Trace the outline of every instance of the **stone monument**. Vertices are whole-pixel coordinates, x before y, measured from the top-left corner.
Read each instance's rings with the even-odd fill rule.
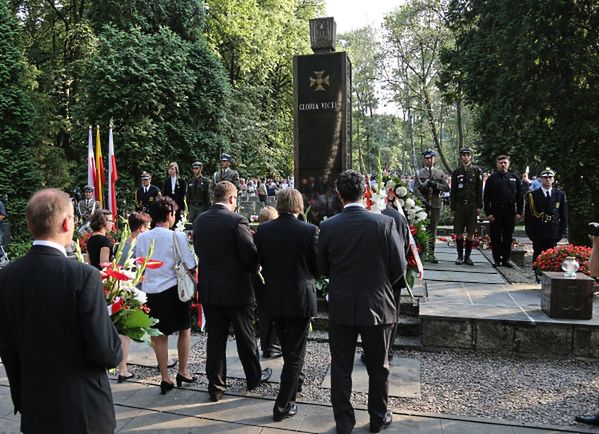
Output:
[[[351,167],[351,62],[345,52],[335,52],[336,26],[333,17],[310,19],[311,47],[315,54],[294,56],[294,137],[295,185],[304,195],[306,210],[309,206],[309,220],[317,224],[325,217],[331,216],[340,211],[341,206],[335,191],[335,181],[339,173]]]

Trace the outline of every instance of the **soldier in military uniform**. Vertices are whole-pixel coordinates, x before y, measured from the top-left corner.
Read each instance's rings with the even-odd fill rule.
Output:
[[[147,172],[143,171],[141,175],[141,186],[136,190],[135,195],[135,210],[148,213],[151,205],[157,198],[161,196],[161,192],[159,188],[151,184],[151,175]]]
[[[458,266],[464,263],[468,265],[474,265],[470,257],[476,228],[476,222],[482,208],[482,170],[478,167],[471,164],[472,160],[472,150],[469,148],[463,148],[460,152],[460,166],[451,174],[451,189],[450,200],[451,210],[454,216],[454,233],[456,237],[456,246],[458,257],[455,262]],[[465,244],[465,255],[464,252],[464,228],[467,233]]]
[[[434,167],[436,154],[434,150],[428,149],[422,153],[424,167],[417,172],[414,184],[414,194],[418,198],[425,204],[428,215],[429,223],[427,230],[430,236],[429,252],[428,261],[432,263],[439,263],[434,254],[437,229],[440,217],[442,205],[441,193],[448,192],[450,188],[447,182],[447,177],[442,170]]]
[[[76,210],[80,220],[80,226],[79,233],[85,232],[89,230],[89,224],[88,224],[92,214],[97,210],[101,209],[101,205],[99,201],[95,200],[94,193],[94,189],[91,185],[84,186],[84,198],[78,202]]]
[[[238,192],[240,191],[240,178],[238,172],[230,168],[232,158],[229,154],[223,153],[220,158],[221,169],[215,172],[211,181],[210,186],[210,197],[213,201],[213,194],[215,186],[219,182],[224,181],[228,181],[234,184]]]
[[[186,198],[189,210],[188,221],[193,222],[198,215],[210,208],[211,204],[209,186],[209,181],[207,177],[202,175],[202,163],[197,161],[192,164],[193,177],[189,182],[187,187]]]
[[[502,265],[509,268],[513,268],[515,264],[510,260],[515,223],[522,217],[523,200],[521,179],[516,175],[508,171],[510,164],[510,158],[506,155],[499,155],[496,160],[496,171],[489,176],[484,189],[483,200],[485,213],[490,222],[490,228],[491,248],[495,267]]]
[[[525,228],[527,236],[531,239],[533,246],[533,263],[541,252],[547,249],[554,248],[567,230],[567,204],[565,192],[553,187],[555,172],[548,168],[541,172],[541,180],[542,184],[540,188],[530,192],[526,195],[525,206]]]

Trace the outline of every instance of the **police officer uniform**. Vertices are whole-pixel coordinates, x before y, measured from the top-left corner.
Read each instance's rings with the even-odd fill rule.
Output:
[[[150,206],[157,198],[161,196],[161,192],[159,188],[154,185],[150,184],[147,187],[143,185],[138,188],[135,193],[135,210],[144,212],[149,213]],[[142,172],[141,180],[147,180],[151,179],[150,174],[146,172]]]
[[[486,183],[483,196],[484,208],[486,216],[493,215],[494,221],[490,222],[490,230],[491,246],[494,262],[494,266],[503,265],[511,268],[514,266],[510,260],[516,214],[522,215],[523,201],[522,186],[520,178],[516,175],[508,171],[503,173],[496,170],[489,177]]]
[[[525,228],[527,236],[531,239],[533,246],[533,263],[541,252],[547,249],[554,248],[567,230],[567,203],[565,193],[552,185],[548,191],[545,186],[530,192],[526,195],[525,206]],[[541,177],[554,177],[555,173],[549,168],[541,172]]]
[[[99,201],[94,199],[96,198],[92,197],[88,199],[83,199],[78,202],[77,207],[77,212],[80,218],[81,226],[85,226],[88,223],[91,216],[95,211],[101,209],[101,205]],[[94,192],[94,188],[88,185],[84,188],[84,192],[87,193]]]
[[[213,195],[214,189],[217,183],[223,181],[228,181],[234,184],[239,194],[240,188],[240,177],[237,171],[227,167],[226,169],[221,168],[221,169],[216,171],[214,174],[210,184],[210,197],[213,202]],[[232,158],[229,154],[223,153],[220,158],[220,162],[227,161],[231,162]]]
[[[451,191],[447,181],[447,177],[443,171],[432,166],[430,167],[424,167],[417,172],[414,184],[414,195],[421,200],[425,204],[428,215],[429,223],[427,230],[430,236],[430,240],[429,249],[430,249],[429,262],[436,263],[438,262],[434,255],[434,251],[436,239],[437,229],[440,217],[442,205],[442,200],[441,193]],[[422,152],[423,158],[432,158],[436,156],[436,152],[430,149]]]
[[[460,237],[456,237],[456,246],[458,257],[456,264],[466,263],[468,265],[474,265],[470,257],[473,244],[472,238],[476,230],[476,224],[478,213],[482,207],[482,170],[478,167],[470,163],[466,166],[464,162],[460,161],[460,166],[452,172],[451,179],[451,187],[450,202],[451,210],[454,214],[454,234]],[[463,148],[460,152],[460,156],[467,154],[473,155],[471,148]],[[464,256],[464,240],[462,236],[465,229],[469,239],[466,240],[466,248]]]
[[[202,175],[195,176],[188,182],[186,196],[189,209],[189,216],[188,220],[193,223],[193,222],[198,215],[210,208],[211,204],[210,197],[209,181],[207,177]],[[202,167],[202,163],[197,161],[192,164],[192,168]]]

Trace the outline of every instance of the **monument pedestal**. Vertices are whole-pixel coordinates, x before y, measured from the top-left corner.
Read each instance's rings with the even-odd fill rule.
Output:
[[[542,278],[541,299],[541,308],[547,315],[553,318],[568,319],[575,319],[588,320],[592,318],[593,308],[593,279],[581,273],[576,273],[576,278],[565,278],[562,272],[543,272]]]

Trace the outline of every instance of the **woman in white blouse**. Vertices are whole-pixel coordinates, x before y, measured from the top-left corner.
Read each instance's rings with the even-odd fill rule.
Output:
[[[182,383],[195,383],[198,378],[191,375],[188,369],[188,362],[190,347],[190,330],[191,324],[189,302],[181,302],[178,297],[177,286],[177,277],[174,269],[175,261],[175,239],[178,244],[182,259],[188,269],[195,273],[196,261],[188,245],[187,236],[183,233],[169,230],[176,222],[177,205],[170,197],[160,197],[151,205],[150,214],[155,224],[155,228],[138,236],[135,251],[136,257],[146,257],[153,241],[154,247],[152,259],[161,260],[164,264],[158,269],[146,269],[142,285],[142,289],[148,296],[147,304],[150,309],[150,316],[159,320],[157,327],[164,335],[152,337],[152,341],[162,379],[160,386],[162,395],[175,387],[168,371],[168,336],[178,331],[178,352],[179,368],[176,378],[177,386],[181,387]]]

